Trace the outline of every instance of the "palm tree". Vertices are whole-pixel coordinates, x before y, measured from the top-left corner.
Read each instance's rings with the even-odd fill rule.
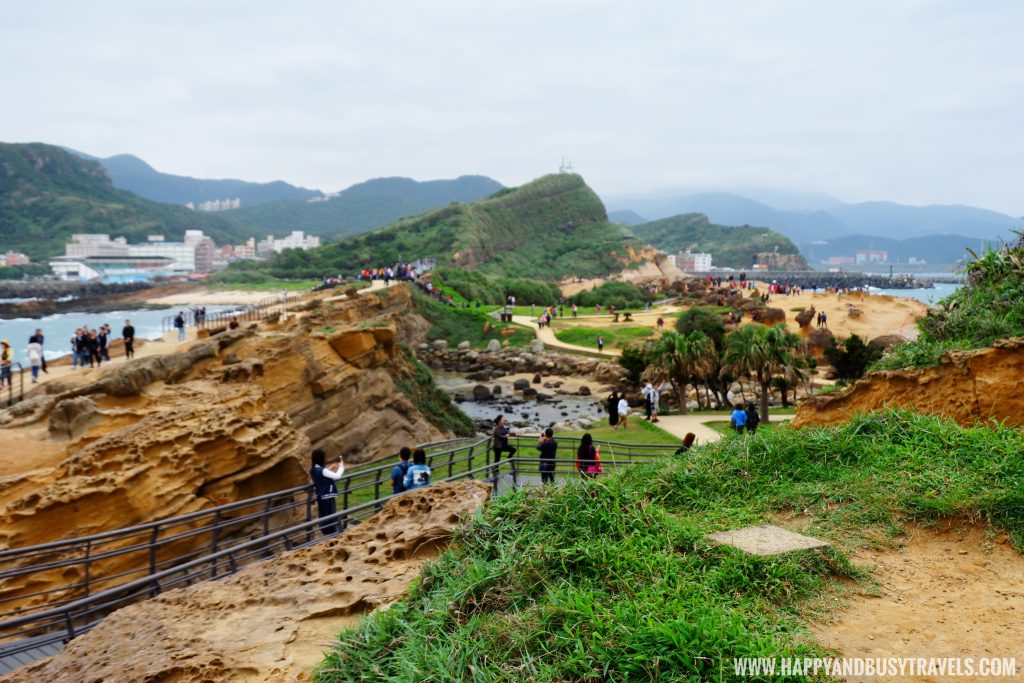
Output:
[[[673,382],[679,403],[680,414],[686,414],[686,387],[691,377],[705,372],[714,351],[714,346],[710,338],[702,332],[694,331],[686,335],[676,332],[665,332],[652,347],[649,357],[650,365],[660,370]]]
[[[769,387],[775,377],[795,378],[801,371],[797,351],[800,347],[800,337],[787,331],[785,325],[781,324],[769,328],[754,323],[740,328],[726,336],[726,347],[722,372],[732,372],[738,375],[752,375],[760,386],[760,420],[766,424],[769,420],[768,409]]]

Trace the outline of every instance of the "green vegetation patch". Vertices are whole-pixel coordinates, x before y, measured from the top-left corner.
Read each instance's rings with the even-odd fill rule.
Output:
[[[427,340],[445,339],[451,347],[468,340],[473,348],[485,348],[491,339],[497,339],[505,345],[516,347],[525,346],[536,337],[534,332],[518,325],[504,324],[477,310],[448,306],[428,297],[418,290],[413,289],[413,300],[416,310],[432,324],[427,333]],[[513,330],[511,334],[502,334],[505,327]]]
[[[429,422],[443,431],[453,433],[457,436],[469,437],[476,433],[471,419],[454,404],[446,393],[437,386],[428,367],[418,360],[408,348],[403,348],[414,370],[410,378],[395,378],[395,386],[407,396]]]
[[[603,337],[606,348],[622,348],[637,340],[645,339],[653,336],[655,332],[649,327],[631,326],[623,327],[567,327],[560,329],[554,328],[556,338],[563,342],[597,349],[597,337]]]
[[[582,307],[593,307],[600,304],[606,311],[610,305],[619,310],[631,308],[636,309],[640,308],[647,302],[654,301],[654,296],[633,284],[621,282],[606,282],[591,289],[582,291],[570,297],[570,301]]]
[[[473,303],[478,302],[489,305],[503,305],[509,295],[515,296],[518,303],[527,305],[532,304],[546,306],[557,302],[561,297],[561,290],[554,284],[529,279],[502,277],[489,277],[483,273],[453,268],[439,268],[435,273],[433,283],[445,290],[451,290],[465,301]]]
[[[342,633],[315,675],[319,681],[389,680],[472,681],[678,681],[731,679],[733,657],[777,657],[822,655],[803,622],[814,601],[839,590],[839,578],[861,576],[843,555],[849,544],[889,543],[902,523],[960,516],[1008,528],[1019,548],[1024,544],[1022,434],[1009,428],[962,428],[948,421],[905,413],[881,413],[857,418],[844,426],[796,430],[781,428],[694,449],[684,458],[670,458],[591,481],[524,490],[497,498],[425,571],[407,599]],[[759,558],[705,541],[705,533],[770,521],[785,510],[803,510],[812,522],[807,533],[830,540],[839,549]]]

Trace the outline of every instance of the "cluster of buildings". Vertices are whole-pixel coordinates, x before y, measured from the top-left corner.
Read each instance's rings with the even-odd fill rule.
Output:
[[[825,261],[830,265],[840,266],[843,265],[858,265],[888,262],[888,255],[887,251],[877,250],[860,250],[854,252],[853,256],[831,256]],[[918,262],[918,259],[912,259],[911,263]]]
[[[712,255],[708,253],[696,253],[686,249],[685,251],[668,255],[668,261],[674,266],[687,273],[708,272],[712,270]]]
[[[182,241],[167,241],[163,235],[150,235],[145,242],[130,245],[124,237],[111,238],[108,234],[74,234],[65,248],[65,255],[52,258],[49,265],[54,275],[60,280],[100,280],[108,282],[137,282],[160,278],[185,277],[199,277],[224,268],[232,261],[266,258],[287,249],[308,249],[320,245],[320,238],[295,231],[283,238],[268,237],[258,242],[250,237],[245,244],[218,246],[200,230],[187,230]]]
[[[214,212],[241,208],[241,198],[233,198],[235,199],[213,200],[204,201],[198,204],[191,202],[186,203],[186,208],[206,212]]]
[[[30,261],[29,257],[23,253],[10,251],[7,251],[0,260],[0,265],[4,265],[10,267],[25,265],[29,265]]]

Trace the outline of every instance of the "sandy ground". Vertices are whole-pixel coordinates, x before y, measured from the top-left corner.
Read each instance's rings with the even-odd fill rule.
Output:
[[[279,297],[279,292],[269,291],[243,291],[239,290],[223,291],[213,291],[205,289],[146,299],[146,303],[154,305],[179,306],[247,304],[255,304]],[[290,298],[303,296],[306,292],[287,292]]]
[[[833,623],[815,625],[811,628],[820,644],[840,651],[844,657],[929,657],[1016,658],[1018,675],[1024,666],[1024,557],[1009,544],[1004,533],[989,538],[981,528],[951,528],[933,529],[913,528],[903,550],[860,551],[852,558],[859,564],[870,564],[880,585],[880,594],[864,593],[855,596]],[[949,677],[858,678],[849,680],[877,681],[886,680],[925,681],[955,680]],[[1018,677],[957,677],[958,681],[1022,680]]]
[[[815,307],[818,312],[824,311],[827,315],[827,327],[837,336],[846,337],[855,333],[866,340],[883,335],[900,335],[912,340],[917,334],[915,321],[927,314],[927,307],[924,303],[908,298],[869,294],[865,292],[853,292],[843,295],[805,292],[797,296],[773,295],[768,303],[769,307],[781,308],[786,312],[787,326],[796,333],[800,329],[794,318],[797,312],[791,309]],[[817,324],[812,319],[810,330]]]
[[[916,320],[927,314],[927,306],[914,299],[856,292],[844,295],[805,292],[797,296],[774,295],[768,303],[768,307],[781,308],[786,312],[787,327],[798,334],[801,329],[795,320],[796,309],[814,306],[817,312],[824,311],[827,315],[827,327],[838,337],[847,337],[855,333],[866,340],[885,335],[899,335],[911,340],[917,336]],[[648,312],[633,313],[631,322],[614,323],[610,314],[583,314],[574,319],[567,318],[555,319],[556,328],[581,327],[645,326],[654,328],[658,318],[688,308],[669,304],[655,307]],[[597,349],[561,342],[550,327],[538,328],[535,319],[529,316],[513,316],[513,322],[531,328],[537,337],[551,348],[595,354]],[[613,359],[621,354],[618,349],[606,348],[602,354]],[[673,329],[674,319],[665,318],[665,329]],[[817,323],[813,321],[806,331],[812,331]]]

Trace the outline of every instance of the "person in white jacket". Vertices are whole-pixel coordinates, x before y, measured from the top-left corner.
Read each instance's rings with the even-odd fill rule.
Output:
[[[32,383],[37,383],[40,369],[42,365],[43,355],[43,348],[41,344],[37,342],[28,343],[27,350],[28,361],[31,367],[32,379]]]
[[[619,420],[616,428],[626,429],[628,425],[629,411],[629,405],[624,393],[618,402],[618,414]]]

